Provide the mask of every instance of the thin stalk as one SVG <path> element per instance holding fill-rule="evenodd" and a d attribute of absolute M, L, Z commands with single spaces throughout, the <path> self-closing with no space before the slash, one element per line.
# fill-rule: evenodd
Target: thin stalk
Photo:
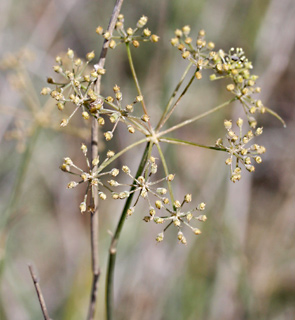
<path fill-rule="evenodd" d="M 163 135 L 176 130 L 182 127 L 192 123 L 205 117 L 223 108 L 231 103 L 237 99 L 236 97 L 232 99 L 227 101 L 220 105 L 206 112 L 202 113 L 202 114 L 187 120 L 176 125 L 168 129 L 157 134 L 158 137 L 164 136 Z"/>
<path fill-rule="evenodd" d="M 218 151 L 226 151 L 226 149 L 224 148 L 216 147 L 212 146 L 208 146 L 187 141 L 184 140 L 167 137 L 164 137 L 159 139 L 160 142 L 164 142 L 172 144 L 183 145 L 187 145 L 199 147 L 203 148 L 210 149 Z"/>
<path fill-rule="evenodd" d="M 160 130 L 160 129 L 163 125 L 162 121 L 163 123 L 164 118 L 169 110 L 170 107 L 178 91 L 184 80 L 186 76 L 193 64 L 194 63 L 190 63 L 185 70 L 179 82 L 175 88 L 165 108 L 161 118 L 158 123 L 156 127 L 156 132 Z"/>
<path fill-rule="evenodd" d="M 132 57 L 130 47 L 130 43 L 127 42 L 126 45 L 128 59 L 131 71 L 135 84 L 138 94 L 139 95 L 143 97 L 143 96 L 139 83 L 134 66 Z M 148 114 L 147 109 L 145 103 L 143 98 L 141 102 L 143 110 L 146 115 Z M 149 125 L 150 127 L 150 122 Z"/>
<path fill-rule="evenodd" d="M 130 145 L 114 155 L 113 157 L 108 160 L 104 162 L 99 166 L 98 170 L 101 171 L 106 167 L 112 162 L 126 152 L 139 145 L 143 143 L 148 141 L 148 139 L 146 138 L 144 138 Z"/>
<path fill-rule="evenodd" d="M 114 274 L 117 250 L 117 247 L 120 235 L 127 215 L 127 210 L 130 208 L 134 193 L 131 192 L 136 188 L 134 184 L 130 189 L 130 195 L 127 199 L 114 234 L 112 238 L 109 250 L 109 255 L 108 260 L 106 282 L 106 314 L 107 320 L 113 320 L 113 296 Z M 140 163 L 135 177 L 137 179 L 141 175 L 145 165 L 148 158 L 148 155 L 150 151 L 150 141 L 145 149 Z"/>
<path fill-rule="evenodd" d="M 47 309 L 44 297 L 42 293 L 40 285 L 36 275 L 31 264 L 28 267 L 33 281 L 38 298 L 39 302 L 43 315 L 44 320 L 50 320 L 50 317 L 48 312 Z"/>
<path fill-rule="evenodd" d="M 286 128 L 286 124 L 284 120 L 274 111 L 266 107 L 264 107 L 266 111 L 275 117 L 283 124 L 284 128 Z"/>
<path fill-rule="evenodd" d="M 98 290 L 98 282 L 100 274 L 99 259 L 99 213 L 98 206 L 99 208 L 99 199 L 97 190 L 97 186 L 93 186 L 92 194 L 90 202 L 91 213 L 90 220 L 90 229 L 91 255 L 92 275 L 93 273 L 92 282 L 92 286 L 90 295 L 90 299 L 88 311 L 87 320 L 93 320 L 96 307 L 97 296 Z M 98 155 L 98 144 L 99 140 L 98 138 L 99 126 L 97 120 L 93 117 L 91 127 L 91 163 Z M 109 24 L 108 28 L 108 32 L 112 35 L 123 1 L 124 0 L 117 0 L 112 13 Z M 104 68 L 106 56 L 109 45 L 109 40 L 105 40 L 103 44 L 98 65 L 95 66 L 99 68 Z M 100 75 L 97 79 L 95 86 L 95 91 L 100 95 L 101 77 Z M 97 168 L 97 166 L 93 166 L 92 170 L 95 171 Z"/>
<path fill-rule="evenodd" d="M 182 98 L 185 94 L 191 85 L 194 79 L 195 79 L 195 75 L 194 73 L 190 80 L 186 87 L 185 87 L 183 91 L 175 103 L 171 108 L 164 118 L 161 124 L 160 128 L 162 127 L 169 118 Z"/>
<path fill-rule="evenodd" d="M 168 168 L 164 155 L 162 151 L 159 143 L 156 144 L 156 145 L 162 162 L 166 177 L 167 175 L 168 177 L 169 173 Z M 172 189 L 171 184 L 171 182 L 169 181 L 167 181 L 168 187 L 169 192 L 172 203 L 173 204 L 174 202 L 174 198 Z"/>

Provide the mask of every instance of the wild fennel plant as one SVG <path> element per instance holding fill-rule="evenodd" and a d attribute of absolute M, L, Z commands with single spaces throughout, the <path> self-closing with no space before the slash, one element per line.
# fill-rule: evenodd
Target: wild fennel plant
<path fill-rule="evenodd" d="M 190 35 L 191 31 L 188 25 L 176 30 L 171 42 L 172 46 L 178 50 L 182 59 L 187 60 L 187 66 L 166 104 L 158 121 L 150 117 L 148 100 L 141 88 L 132 59 L 132 50 L 147 42 L 157 43 L 160 39 L 146 27 L 148 17 L 142 16 L 134 27 L 125 28 L 124 17 L 118 9 L 107 31 L 100 26 L 96 30 L 97 34 L 105 39 L 104 46 L 99 62 L 91 67 L 91 62 L 95 60 L 94 51 L 87 53 L 86 60 L 76 57 L 73 49 L 68 49 L 66 57 L 56 56 L 56 64 L 53 68 L 61 79 L 55 80 L 49 77 L 48 82 L 55 87 L 43 87 L 41 94 L 49 94 L 56 100 L 58 109 L 62 111 L 65 107 L 73 109 L 69 117 L 63 119 L 60 125 L 64 127 L 70 125 L 71 118 L 78 113 L 82 115 L 83 119 L 92 121 L 92 143 L 90 157 L 87 145 L 83 144 L 80 148 L 85 158 L 85 165 L 82 169 L 74 163 L 70 157 L 65 157 L 60 170 L 75 176 L 76 180 L 70 180 L 67 187 L 72 190 L 81 184 L 85 185 L 85 194 L 80 204 L 80 212 L 89 214 L 97 220 L 92 221 L 92 233 L 97 228 L 98 218 L 96 198 L 104 201 L 110 199 L 116 201 L 125 200 L 125 204 L 110 245 L 106 287 L 106 302 L 107 318 L 112 320 L 113 308 L 113 279 L 117 247 L 121 230 L 127 217 L 136 214 L 136 207 L 140 198 L 146 202 L 146 214 L 141 218 L 146 222 L 159 224 L 160 231 L 155 237 L 157 242 L 162 242 L 168 229 L 176 228 L 177 240 L 184 245 L 188 242 L 185 236 L 186 228 L 198 236 L 201 232 L 199 225 L 208 218 L 203 213 L 206 204 L 200 200 L 192 205 L 192 194 L 175 195 L 173 191 L 174 175 L 169 169 L 162 148 L 163 143 L 192 146 L 216 150 L 225 153 L 225 163 L 230 167 L 230 179 L 234 182 L 241 180 L 242 167 L 252 173 L 255 169 L 255 165 L 262 162 L 262 154 L 267 150 L 262 146 L 252 142 L 255 137 L 263 133 L 263 128 L 258 126 L 255 114 L 269 112 L 283 122 L 279 116 L 265 106 L 256 96 L 261 90 L 256 84 L 257 76 L 251 74 L 252 65 L 241 48 L 231 48 L 228 53 L 222 50 L 215 50 L 214 43 L 205 39 L 205 30 L 200 30 L 195 40 Z M 200 81 L 208 69 L 210 80 L 228 79 L 226 88 L 234 97 L 209 110 L 170 127 L 165 126 L 186 93 L 195 81 Z M 170 137 L 169 134 L 185 126 L 194 124 L 199 120 L 233 103 L 239 102 L 245 114 L 245 119 L 224 120 L 225 138 L 217 138 L 215 145 L 210 146 Z M 120 45 L 125 46 L 131 72 L 137 92 L 133 100 L 128 102 L 123 101 L 123 93 L 118 85 L 114 83 L 112 96 L 105 96 L 100 90 L 100 80 L 107 71 L 104 67 L 106 49 L 114 49 Z M 117 130 L 126 130 L 131 134 L 137 134 L 138 139 L 121 150 L 109 150 L 105 155 L 97 154 L 97 143 L 96 132 L 98 127 L 103 131 L 106 142 L 116 138 Z M 115 160 L 127 152 L 134 152 L 136 146 L 146 144 L 137 172 L 132 172 L 126 164 L 121 169 L 114 167 Z M 98 280 L 100 274 L 97 257 L 93 259 L 93 284 L 88 319 L 92 319 L 94 314 Z M 98 251 L 98 236 L 93 235 L 92 240 L 92 252 L 94 258 Z M 120 174 L 128 175 L 130 183 L 121 183 Z M 112 130 L 103 130 L 106 122 L 112 123 Z M 165 172 L 158 173 L 158 161 Z M 238 131 L 234 132 L 235 123 Z"/>

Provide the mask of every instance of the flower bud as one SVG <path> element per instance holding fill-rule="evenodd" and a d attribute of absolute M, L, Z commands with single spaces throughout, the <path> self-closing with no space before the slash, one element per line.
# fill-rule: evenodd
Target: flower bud
<path fill-rule="evenodd" d="M 174 174 L 170 174 L 167 176 L 167 180 L 170 182 L 174 179 L 175 175 Z"/>
<path fill-rule="evenodd" d="M 143 15 L 138 21 L 137 24 L 137 28 L 143 28 L 146 24 L 148 20 L 148 19 L 147 17 Z"/>
<path fill-rule="evenodd" d="M 159 36 L 158 36 L 154 34 L 152 35 L 151 36 L 151 42 L 154 42 L 155 43 L 159 41 Z"/>
<path fill-rule="evenodd" d="M 159 242 L 163 241 L 164 237 L 164 232 L 162 232 L 158 234 L 156 238 L 156 241 Z"/>
<path fill-rule="evenodd" d="M 163 206 L 161 201 L 159 200 L 158 199 L 155 203 L 155 205 L 157 209 L 161 209 L 162 207 Z"/>
<path fill-rule="evenodd" d="M 99 194 L 99 198 L 102 200 L 105 200 L 107 197 L 105 193 L 101 192 L 97 193 Z"/>
<path fill-rule="evenodd" d="M 201 234 L 201 230 L 197 228 L 194 228 L 193 231 L 195 235 L 197 235 Z"/>
<path fill-rule="evenodd" d="M 104 34 L 103 33 L 103 28 L 100 26 L 99 25 L 96 29 L 96 33 L 100 35 Z"/>
<path fill-rule="evenodd" d="M 70 189 L 74 188 L 80 183 L 74 182 L 76 181 L 70 181 L 72 182 L 68 183 L 67 188 Z"/>
<path fill-rule="evenodd" d="M 230 120 L 224 120 L 224 127 L 228 130 L 230 130 L 232 127 L 232 121 Z"/>
<path fill-rule="evenodd" d="M 207 216 L 205 215 L 201 215 L 197 217 L 198 220 L 204 222 L 207 220 Z"/>
<path fill-rule="evenodd" d="M 164 219 L 159 217 L 155 217 L 154 219 L 155 223 L 160 224 L 162 224 L 164 221 Z"/>
<path fill-rule="evenodd" d="M 192 194 L 186 194 L 184 198 L 184 201 L 188 203 L 190 203 L 192 200 Z"/>
<path fill-rule="evenodd" d="M 189 34 L 191 30 L 190 26 L 187 25 L 183 27 L 182 30 L 184 35 L 188 35 Z"/>
<path fill-rule="evenodd" d="M 128 166 L 124 165 L 122 168 L 122 171 L 126 173 L 126 174 L 130 174 L 130 170 Z"/>
<path fill-rule="evenodd" d="M 92 166 L 97 166 L 99 163 L 99 157 L 95 157 L 92 161 Z"/>
<path fill-rule="evenodd" d="M 127 215 L 130 216 L 134 213 L 135 209 L 136 208 L 132 207 L 127 210 Z"/>
<path fill-rule="evenodd" d="M 181 205 L 180 201 L 176 200 L 175 202 L 174 200 L 174 205 L 176 208 L 180 208 L 181 206 Z"/>
<path fill-rule="evenodd" d="M 110 141 L 113 137 L 113 133 L 110 131 L 105 132 L 104 134 L 106 141 Z"/>
<path fill-rule="evenodd" d="M 94 51 L 90 51 L 92 52 L 87 53 L 86 57 L 87 61 L 92 61 L 90 60 L 94 59 L 95 55 Z"/>
<path fill-rule="evenodd" d="M 143 31 L 143 35 L 146 37 L 149 37 L 151 35 L 151 31 L 147 28 L 146 27 Z"/>
<path fill-rule="evenodd" d="M 114 151 L 109 150 L 107 153 L 107 158 L 110 158 L 114 156 L 115 155 Z"/>
<path fill-rule="evenodd" d="M 68 49 L 67 54 L 67 56 L 71 59 L 75 58 L 74 57 L 74 53 L 72 49 Z"/>
<path fill-rule="evenodd" d="M 84 202 L 82 202 L 79 207 L 82 214 L 83 213 L 85 212 L 87 207 L 86 208 L 86 203 Z"/>
<path fill-rule="evenodd" d="M 199 204 L 197 208 L 200 212 L 201 211 L 205 210 L 205 208 L 206 204 L 203 202 Z"/>
<path fill-rule="evenodd" d="M 119 169 L 115 168 L 114 167 L 111 171 L 111 175 L 114 177 L 116 177 L 119 173 Z"/>

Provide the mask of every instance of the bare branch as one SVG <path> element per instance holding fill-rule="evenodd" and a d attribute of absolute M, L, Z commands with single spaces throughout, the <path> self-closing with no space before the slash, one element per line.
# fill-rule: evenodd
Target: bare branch
<path fill-rule="evenodd" d="M 99 230 L 98 207 L 99 199 L 98 195 L 97 190 L 94 189 L 91 199 L 90 207 L 92 208 L 91 217 L 90 227 L 91 231 L 91 241 L 92 263 L 92 268 L 93 276 L 91 293 L 88 313 L 87 320 L 91 320 L 94 319 L 95 307 L 97 298 L 98 286 L 98 282 L 100 274 L 99 261 L 99 252 L 98 248 L 99 240 Z M 94 117 L 92 121 L 91 132 L 91 161 L 98 156 L 98 132 L 99 130 L 97 121 Z M 109 33 L 112 34 L 123 2 L 123 0 L 117 0 L 109 23 L 108 30 Z M 95 65 L 95 68 L 103 68 L 105 64 L 105 60 L 109 44 L 109 40 L 105 40 L 101 51 L 100 58 L 97 65 Z M 100 93 L 101 80 L 101 76 L 99 76 L 96 82 L 95 88 L 97 93 Z M 95 186 L 92 188 L 96 188 Z"/>
<path fill-rule="evenodd" d="M 50 320 L 45 301 L 36 275 L 33 269 L 33 267 L 32 265 L 28 265 L 29 270 L 36 290 L 40 306 L 45 320 Z"/>

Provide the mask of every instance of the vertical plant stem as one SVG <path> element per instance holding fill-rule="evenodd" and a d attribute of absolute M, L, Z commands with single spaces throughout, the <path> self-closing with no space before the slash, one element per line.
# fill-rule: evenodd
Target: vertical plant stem
<path fill-rule="evenodd" d="M 156 144 L 156 145 L 162 162 L 165 174 L 167 177 L 169 174 L 169 172 L 167 164 L 163 153 L 159 143 Z M 170 197 L 173 205 L 174 201 L 174 197 L 171 185 L 171 182 L 167 180 L 167 181 Z"/>
<path fill-rule="evenodd" d="M 32 265 L 29 265 L 28 267 L 33 281 L 38 298 L 41 309 L 45 320 L 50 320 L 50 317 L 48 313 L 46 305 L 45 300 L 42 293 L 41 288 L 36 275 L 34 272 Z"/>
<path fill-rule="evenodd" d="M 94 185 L 92 191 L 92 196 L 90 202 L 91 213 L 90 222 L 91 259 L 93 278 L 88 311 L 87 320 L 91 320 L 95 318 L 94 317 L 96 306 L 97 297 L 98 289 L 98 282 L 100 274 L 99 259 L 99 220 L 98 213 L 99 199 L 96 185 L 95 187 Z M 98 136 L 99 128 L 98 123 L 95 118 L 93 118 L 91 128 L 91 163 L 98 155 Z M 108 32 L 112 35 L 123 1 L 124 0 L 117 0 L 112 13 L 109 24 L 108 28 Z M 104 68 L 106 56 L 109 44 L 109 40 L 105 40 L 102 48 L 99 61 L 97 67 Z M 100 93 L 101 77 L 98 77 L 95 85 L 95 89 L 98 95 Z M 96 166 L 91 169 L 95 170 Z"/>
<path fill-rule="evenodd" d="M 111 244 L 109 250 L 108 264 L 107 268 L 106 289 L 106 312 L 107 320 L 113 320 L 113 294 L 114 278 L 114 274 L 116 258 L 118 241 L 125 221 L 128 209 L 130 208 L 134 193 L 131 193 L 135 188 L 133 185 L 130 190 L 131 194 L 127 199 L 119 220 L 117 227 L 111 241 Z M 135 178 L 141 175 L 151 150 L 151 142 L 147 144 L 145 149 L 139 166 Z"/>

